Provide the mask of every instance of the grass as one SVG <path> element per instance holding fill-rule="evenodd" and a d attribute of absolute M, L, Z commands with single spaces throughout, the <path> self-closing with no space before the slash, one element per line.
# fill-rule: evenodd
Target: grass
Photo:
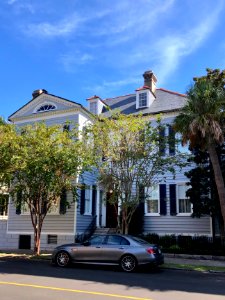
<path fill-rule="evenodd" d="M 208 271 L 219 272 L 225 272 L 225 267 L 209 266 L 198 265 L 184 264 L 180 264 L 166 263 L 160 267 L 165 268 L 173 268 L 182 269 L 198 271 L 204 272 Z"/>

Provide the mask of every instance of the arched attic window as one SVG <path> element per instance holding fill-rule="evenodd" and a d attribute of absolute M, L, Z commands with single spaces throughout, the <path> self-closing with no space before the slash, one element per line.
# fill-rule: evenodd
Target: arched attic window
<path fill-rule="evenodd" d="M 39 112 L 44 112 L 54 110 L 56 109 L 56 106 L 53 104 L 47 103 L 42 105 L 36 110 L 37 114 Z"/>

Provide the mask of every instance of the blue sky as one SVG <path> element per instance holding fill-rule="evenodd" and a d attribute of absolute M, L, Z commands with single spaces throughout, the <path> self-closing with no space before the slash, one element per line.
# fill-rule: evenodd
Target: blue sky
<path fill-rule="evenodd" d="M 77 0 L 0 0 L 0 7 L 0 63 L 1 67 L 0 78 L 1 93 L 0 98 L 0 115 L 6 118 L 31 99 L 32 90 L 44 88 L 51 93 L 86 105 L 86 98 L 97 94 L 103 99 L 133 93 L 135 89 L 143 85 L 143 79 L 142 74 L 147 70 L 153 70 L 159 80 L 156 86 L 179 92 L 185 93 L 194 76 L 204 75 L 206 67 L 225 69 L 225 0 Z"/>

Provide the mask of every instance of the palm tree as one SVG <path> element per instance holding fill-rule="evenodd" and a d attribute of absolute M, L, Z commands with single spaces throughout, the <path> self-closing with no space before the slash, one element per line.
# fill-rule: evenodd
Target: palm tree
<path fill-rule="evenodd" d="M 174 121 L 174 129 L 182 134 L 182 140 L 184 144 L 188 142 L 190 143 L 190 148 L 198 147 L 202 150 L 208 151 L 214 173 L 220 204 L 221 211 L 225 228 L 225 187 L 220 164 L 216 150 L 216 146 L 224 143 L 224 127 L 225 105 L 225 94 L 223 85 L 217 85 L 214 81 L 203 76 L 202 80 L 195 80 L 195 83 L 187 92 L 188 101 Z"/>

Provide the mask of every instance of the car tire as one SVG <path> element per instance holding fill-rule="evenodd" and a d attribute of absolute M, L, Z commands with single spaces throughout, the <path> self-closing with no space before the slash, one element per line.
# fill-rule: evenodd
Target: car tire
<path fill-rule="evenodd" d="M 120 262 L 120 266 L 122 270 L 126 272 L 130 272 L 134 271 L 137 267 L 137 261 L 135 257 L 133 255 L 127 254 L 128 255 L 124 255 L 121 259 Z"/>
<path fill-rule="evenodd" d="M 57 253 L 56 256 L 56 260 L 55 258 L 56 264 L 57 266 L 62 267 L 66 267 L 70 265 L 71 259 L 69 255 L 66 251 L 61 251 Z"/>

